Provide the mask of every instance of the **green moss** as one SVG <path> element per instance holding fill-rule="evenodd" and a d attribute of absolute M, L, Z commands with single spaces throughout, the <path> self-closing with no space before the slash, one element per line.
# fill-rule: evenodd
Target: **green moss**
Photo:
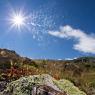
<path fill-rule="evenodd" d="M 80 91 L 76 86 L 75 88 L 74 84 L 67 80 L 64 79 L 59 81 L 54 80 L 54 82 L 60 89 L 65 91 L 70 95 L 87 95 L 82 91 Z"/>

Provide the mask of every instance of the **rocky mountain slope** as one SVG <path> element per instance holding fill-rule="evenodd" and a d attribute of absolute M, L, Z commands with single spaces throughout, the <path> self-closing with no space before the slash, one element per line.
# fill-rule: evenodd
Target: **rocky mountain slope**
<path fill-rule="evenodd" d="M 45 74 L 49 74 L 50 75 L 57 80 L 64 79 L 66 79 L 70 81 L 81 90 L 82 90 L 88 94 L 89 95 L 95 95 L 95 57 L 82 57 L 72 60 L 36 60 L 30 59 L 26 57 L 22 57 L 14 51 L 5 49 L 0 49 L 0 91 L 2 91 L 6 88 L 7 84 L 13 83 L 12 82 L 17 80 L 22 77 L 33 75 Z M 56 82 L 59 83 L 58 86 L 61 86 L 60 81 Z M 44 88 L 44 85 L 39 86 L 42 88 Z M 47 84 L 46 88 L 50 87 Z M 52 88 L 52 89 L 56 90 L 53 88 Z M 78 93 L 77 95 L 79 95 Z"/>

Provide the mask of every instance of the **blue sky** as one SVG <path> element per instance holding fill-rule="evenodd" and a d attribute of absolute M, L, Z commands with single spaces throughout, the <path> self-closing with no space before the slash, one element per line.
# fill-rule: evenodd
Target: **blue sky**
<path fill-rule="evenodd" d="M 95 56 L 95 10 L 95 0 L 0 0 L 0 48 L 5 48 L 14 50 L 18 53 L 23 56 L 26 56 L 32 58 L 41 59 L 39 58 L 56 59 L 60 59 L 73 58 L 81 56 Z M 20 30 L 15 26 L 11 28 L 12 25 L 10 20 L 13 16 L 13 13 L 18 12 L 19 14 L 21 10 L 21 14 L 25 17 L 27 17 L 27 19 L 25 19 L 25 26 L 22 25 Z"/>

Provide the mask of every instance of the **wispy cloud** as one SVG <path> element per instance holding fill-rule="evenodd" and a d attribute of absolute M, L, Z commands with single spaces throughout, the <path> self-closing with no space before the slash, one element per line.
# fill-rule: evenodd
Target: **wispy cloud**
<path fill-rule="evenodd" d="M 59 37 L 60 38 L 69 39 L 73 39 L 77 42 L 75 44 L 74 42 L 73 49 L 86 53 L 90 53 L 95 54 L 95 34 L 94 36 L 90 34 L 87 34 L 83 31 L 79 29 L 75 29 L 68 25 L 62 27 L 60 27 L 59 31 L 49 31 L 48 33 L 53 36 Z"/>

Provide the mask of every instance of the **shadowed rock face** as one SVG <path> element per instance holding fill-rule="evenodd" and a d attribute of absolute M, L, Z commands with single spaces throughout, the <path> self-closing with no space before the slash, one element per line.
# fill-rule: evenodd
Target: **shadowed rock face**
<path fill-rule="evenodd" d="M 40 86 L 35 86 L 32 90 L 32 91 L 31 95 L 68 95 L 64 92 L 58 91 L 49 86 L 43 85 L 38 85 Z"/>
<path fill-rule="evenodd" d="M 6 89 L 7 82 L 5 81 L 1 81 L 0 84 L 0 92 L 4 90 L 5 89 Z"/>

